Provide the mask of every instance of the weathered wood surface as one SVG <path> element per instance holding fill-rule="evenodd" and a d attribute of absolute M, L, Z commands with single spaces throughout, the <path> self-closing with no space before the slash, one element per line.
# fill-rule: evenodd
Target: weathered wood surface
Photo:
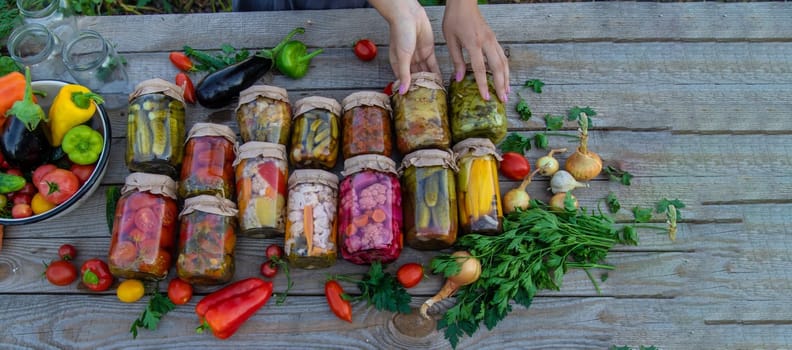
<path fill-rule="evenodd" d="M 541 116 L 565 114 L 571 106 L 590 106 L 598 112 L 589 142 L 608 164 L 618 162 L 635 176 L 632 186 L 626 187 L 601 176 L 576 194 L 584 206 L 595 209 L 609 192 L 615 192 L 623 207 L 614 217 L 620 224 L 631 223 L 633 206 L 649 207 L 662 198 L 678 198 L 686 204 L 676 243 L 669 241 L 662 231 L 640 229 L 640 246 L 616 248 L 606 262 L 615 266 L 597 294 L 583 271 L 569 272 L 560 291 L 540 293 L 530 310 L 518 307 L 492 331 L 481 330 L 461 343 L 460 348 L 605 349 L 612 345 L 656 345 L 664 349 L 783 349 L 792 347 L 792 299 L 789 295 L 792 240 L 792 27 L 788 3 L 683 3 L 597 2 L 482 6 L 483 13 L 510 54 L 512 92 L 508 105 L 511 130 L 530 136 L 545 129 Z M 326 273 L 362 272 L 366 269 L 342 261 L 325 271 L 292 271 L 297 284 L 284 305 L 268 304 L 227 341 L 192 334 L 197 321 L 192 309 L 198 299 L 166 316 L 156 332 L 143 331 L 139 340 L 132 340 L 127 328 L 143 309 L 143 303 L 121 304 L 112 292 L 90 293 L 80 286 L 53 287 L 40 278 L 42 262 L 53 258 L 61 243 L 73 243 L 81 250 L 78 264 L 91 256 L 106 257 L 110 237 L 104 218 L 106 188 L 122 183 L 127 172 L 124 162 L 126 112 L 117 110 L 111 112 L 114 138 L 109 168 L 102 185 L 90 199 L 67 217 L 23 227 L 7 227 L 0 262 L 0 337 L 3 348 L 68 349 L 130 348 L 238 348 L 246 347 L 351 348 L 448 348 L 448 343 L 436 332 L 420 339 L 403 336 L 392 325 L 393 316 L 356 303 L 352 325 L 336 319 L 326 307 L 321 287 Z M 188 44 L 199 49 L 218 49 L 221 42 L 252 50 L 271 46 L 294 26 L 305 25 L 308 32 L 300 38 L 312 47 L 326 47 L 304 79 L 294 81 L 273 73 L 261 81 L 288 89 L 292 101 L 313 94 L 340 99 L 357 90 L 379 90 L 393 78 L 386 54 L 369 63 L 357 61 L 349 48 L 354 39 L 371 36 L 387 53 L 387 26 L 373 10 L 351 10 L 81 18 L 81 27 L 97 30 L 114 42 L 127 59 L 132 82 L 158 77 L 169 79 L 177 72 L 167 61 L 167 53 Z M 238 239 L 236 280 L 256 275 L 266 245 L 280 240 Z M 232 106 L 217 110 L 189 107 L 187 125 L 208 120 L 236 127 Z M 446 75 L 450 74 L 449 60 L 440 29 L 443 8 L 428 8 L 438 44 L 438 56 Z M 434 293 L 443 281 L 434 275 L 411 291 L 416 305 Z M 435 253 L 407 249 L 390 269 L 410 260 L 427 264 Z M 513 109 L 519 94 L 528 100 L 535 115 L 530 121 L 520 121 Z M 528 188 L 533 198 L 547 199 L 547 179 L 538 179 Z M 524 80 L 538 78 L 547 83 L 541 95 L 521 88 Z M 550 137 L 551 147 L 573 147 L 566 137 Z M 664 217 L 655 214 L 651 225 L 664 228 Z M 285 277 L 275 278 L 276 291 L 284 291 Z M 502 193 L 518 184 L 502 178 Z M 531 150 L 528 155 L 532 162 L 545 151 Z M 572 135 L 577 126 L 568 122 L 563 132 Z M 215 288 L 198 288 L 202 295 Z"/>

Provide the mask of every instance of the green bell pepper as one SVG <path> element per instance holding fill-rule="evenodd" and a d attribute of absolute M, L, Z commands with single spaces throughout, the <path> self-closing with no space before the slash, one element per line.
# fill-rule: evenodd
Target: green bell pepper
<path fill-rule="evenodd" d="M 79 125 L 69 130 L 65 135 L 61 146 L 63 150 L 68 156 L 73 163 L 83 165 L 93 164 L 97 161 L 103 150 L 103 144 L 104 140 L 102 135 L 97 131 L 86 125 Z"/>
<path fill-rule="evenodd" d="M 309 54 L 307 52 L 307 46 L 302 42 L 298 40 L 292 40 L 280 45 L 272 50 L 275 63 L 279 71 L 285 75 L 293 79 L 298 79 L 306 75 L 311 59 L 324 51 L 320 49 L 314 51 Z M 287 40 L 292 34 L 305 32 L 303 28 L 298 28 L 287 36 Z"/>

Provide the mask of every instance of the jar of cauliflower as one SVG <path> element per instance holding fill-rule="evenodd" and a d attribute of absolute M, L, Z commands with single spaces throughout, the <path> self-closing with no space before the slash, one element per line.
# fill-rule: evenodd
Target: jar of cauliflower
<path fill-rule="evenodd" d="M 335 263 L 337 255 L 336 237 L 337 225 L 336 221 L 338 178 L 335 174 L 327 171 L 315 169 L 298 169 L 293 172 L 288 181 L 289 193 L 287 204 L 287 211 L 286 230 L 284 243 L 285 253 L 291 266 L 308 269 L 323 268 L 331 266 Z"/>

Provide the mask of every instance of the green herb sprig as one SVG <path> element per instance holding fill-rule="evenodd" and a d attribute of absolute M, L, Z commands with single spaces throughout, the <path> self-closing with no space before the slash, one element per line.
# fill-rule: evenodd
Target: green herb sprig
<path fill-rule="evenodd" d="M 349 275 L 333 275 L 328 278 L 346 282 L 355 283 L 362 294 L 349 300 L 354 301 L 365 300 L 368 305 L 373 305 L 375 309 L 407 314 L 411 312 L 410 304 L 411 300 L 411 296 L 399 282 L 393 274 L 384 271 L 383 265 L 376 261 L 371 264 L 367 273 L 360 280 Z"/>
<path fill-rule="evenodd" d="M 149 330 L 156 330 L 163 316 L 169 312 L 175 309 L 175 305 L 168 297 L 165 293 L 158 292 L 158 287 L 151 295 L 151 296 L 146 307 L 138 319 L 134 321 L 130 329 L 134 340 L 138 335 L 138 328 L 145 328 Z"/>

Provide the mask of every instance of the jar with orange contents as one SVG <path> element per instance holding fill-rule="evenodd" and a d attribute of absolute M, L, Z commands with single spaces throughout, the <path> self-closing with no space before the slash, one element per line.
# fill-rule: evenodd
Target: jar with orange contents
<path fill-rule="evenodd" d="M 390 157 L 392 153 L 392 143 L 391 110 L 389 96 L 379 92 L 371 91 L 363 91 L 349 94 L 342 102 L 343 110 L 342 125 L 342 148 L 344 159 L 364 154 L 377 154 Z"/>
<path fill-rule="evenodd" d="M 237 222 L 236 218 L 237 210 L 234 202 L 218 196 L 201 195 L 185 199 L 184 208 L 179 215 L 180 219 L 179 252 L 176 266 L 178 277 L 192 284 L 199 285 L 214 285 L 226 283 L 231 280 L 235 271 L 234 252 L 236 241 Z"/>
<path fill-rule="evenodd" d="M 274 237 L 283 236 L 285 228 L 285 218 L 288 171 L 288 163 L 286 159 L 286 149 L 284 145 L 274 143 L 251 141 L 240 146 L 237 158 L 233 163 L 236 170 L 236 187 L 237 201 L 239 208 L 238 216 L 242 234 L 246 236 L 263 237 Z"/>
<path fill-rule="evenodd" d="M 188 133 L 181 173 L 179 187 L 179 196 L 183 199 L 203 194 L 210 195 L 219 195 L 228 199 L 234 199 L 234 171 L 233 164 L 235 157 L 234 147 L 236 139 L 235 133 L 228 126 L 210 123 L 196 123 Z"/>

